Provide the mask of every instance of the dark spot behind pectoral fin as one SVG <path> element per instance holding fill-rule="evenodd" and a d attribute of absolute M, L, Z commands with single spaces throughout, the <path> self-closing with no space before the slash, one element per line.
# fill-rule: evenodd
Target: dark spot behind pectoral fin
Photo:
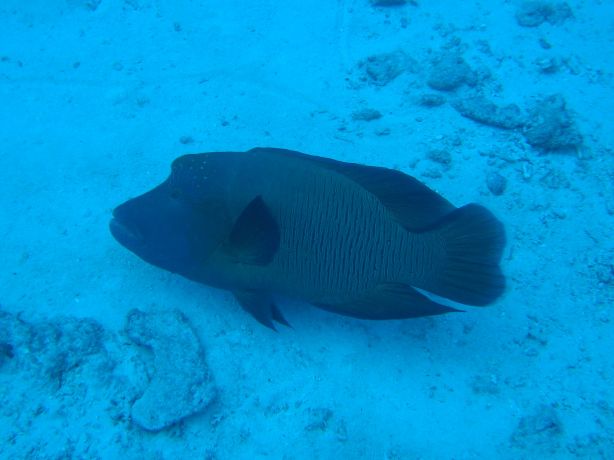
<path fill-rule="evenodd" d="M 271 329 L 277 331 L 273 321 L 286 326 L 291 327 L 280 311 L 274 303 L 269 295 L 260 291 L 248 290 L 244 290 L 234 292 L 235 297 L 243 309 L 252 315 L 258 322 Z"/>
<path fill-rule="evenodd" d="M 365 319 L 381 320 L 394 319 L 402 319 L 443 314 L 460 310 L 435 302 L 431 300 L 410 286 L 399 283 L 382 283 L 371 291 L 359 297 L 337 304 L 316 304 L 322 308 L 340 314 Z"/>
<path fill-rule="evenodd" d="M 272 260 L 279 247 L 280 233 L 278 225 L 261 196 L 257 196 L 244 209 L 234 224 L 225 247 L 226 251 L 236 262 L 255 265 L 266 265 Z"/>

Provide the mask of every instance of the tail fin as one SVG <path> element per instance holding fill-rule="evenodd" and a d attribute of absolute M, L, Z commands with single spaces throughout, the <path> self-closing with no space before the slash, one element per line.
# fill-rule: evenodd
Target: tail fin
<path fill-rule="evenodd" d="M 502 295 L 505 289 L 505 279 L 500 269 L 499 264 L 506 241 L 504 226 L 490 211 L 480 205 L 470 204 L 453 211 L 440 221 L 433 230 L 439 234 L 443 242 L 445 257 L 439 266 L 438 276 L 427 289 L 437 295 L 468 305 L 483 306 L 493 302 Z"/>

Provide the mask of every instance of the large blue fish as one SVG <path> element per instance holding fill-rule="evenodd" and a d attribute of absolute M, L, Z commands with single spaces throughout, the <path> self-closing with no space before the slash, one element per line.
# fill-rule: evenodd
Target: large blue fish
<path fill-rule="evenodd" d="M 342 162 L 281 149 L 256 148 L 246 152 L 220 152 L 186 155 L 174 160 L 169 178 L 154 189 L 117 207 L 110 223 L 111 232 L 121 244 L 147 262 L 201 283 L 232 291 L 243 308 L 265 325 L 274 329 L 274 322 L 288 324 L 273 300 L 275 295 L 300 299 L 332 312 L 365 319 L 398 319 L 440 314 L 456 310 L 439 297 L 467 305 L 482 306 L 493 302 L 504 292 L 505 280 L 499 265 L 505 242 L 503 225 L 483 206 L 472 204 L 457 208 L 414 178 L 395 170 Z"/>

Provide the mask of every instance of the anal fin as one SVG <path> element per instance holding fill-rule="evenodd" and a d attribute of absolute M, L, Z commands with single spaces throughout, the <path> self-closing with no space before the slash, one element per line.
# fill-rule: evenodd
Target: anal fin
<path fill-rule="evenodd" d="M 359 297 L 337 304 L 317 304 L 320 308 L 336 313 L 363 319 L 381 320 L 413 318 L 417 317 L 437 315 L 451 312 L 460 311 L 452 307 L 435 302 L 419 292 L 410 286 L 400 283 L 382 283 L 371 291 Z"/>

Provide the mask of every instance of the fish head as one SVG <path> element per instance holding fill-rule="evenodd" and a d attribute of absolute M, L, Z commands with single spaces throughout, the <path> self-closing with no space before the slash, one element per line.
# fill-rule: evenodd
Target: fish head
<path fill-rule="evenodd" d="M 228 234 L 231 223 L 227 215 L 224 199 L 227 181 L 227 172 L 218 161 L 209 162 L 206 154 L 183 156 L 174 161 L 171 173 L 167 180 L 151 190 L 116 207 L 109 225 L 111 233 L 118 242 L 147 262 L 164 269 L 192 278 L 196 277 L 212 253 L 222 242 Z M 217 170 L 213 170 L 211 166 L 217 166 Z"/>

